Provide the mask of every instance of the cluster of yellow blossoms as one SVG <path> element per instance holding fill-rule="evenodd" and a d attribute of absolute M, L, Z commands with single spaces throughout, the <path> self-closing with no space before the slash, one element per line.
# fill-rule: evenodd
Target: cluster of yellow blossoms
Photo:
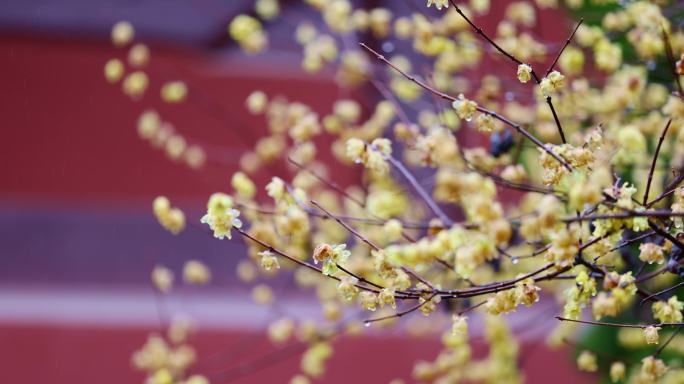
<path fill-rule="evenodd" d="M 153 201 L 153 212 L 160 224 L 166 229 L 175 235 L 181 232 L 185 227 L 186 223 L 184 214 L 182 210 L 176 207 L 172 207 L 167 197 L 159 196 Z"/>
<path fill-rule="evenodd" d="M 187 139 L 174 128 L 172 124 L 163 121 L 157 112 L 153 110 L 145 110 L 139 117 L 137 123 L 137 131 L 140 138 L 149 142 L 152 147 L 162 149 L 169 159 L 179 162 L 183 162 L 189 167 L 193 169 L 201 168 L 205 163 L 206 159 L 206 155 L 204 151 L 200 146 L 188 143 Z"/>
<path fill-rule="evenodd" d="M 226 238 L 231 239 L 231 230 L 234 228 L 242 228 L 242 223 L 238 217 L 240 214 L 239 210 L 233 208 L 233 201 L 231 197 L 222 193 L 215 193 L 210 198 L 207 204 L 207 213 L 201 218 L 201 222 L 208 225 L 216 238 L 221 239 Z"/>
<path fill-rule="evenodd" d="M 349 0 L 303 0 L 311 12 L 320 13 L 320 23 L 308 18 L 294 28 L 292 39 L 302 48 L 301 69 L 307 73 L 333 74 L 341 95 L 355 95 L 363 89 L 377 89 L 382 101 L 346 96 L 335 101 L 327 111 L 258 90 L 244 96 L 246 111 L 263 121 L 268 133 L 239 159 L 239 169 L 229 178 L 232 190 L 213 193 L 201 221 L 221 240 L 237 230 L 247 243 L 249 258 L 238 263 L 237 276 L 253 285 L 252 298 L 259 304 L 274 305 L 275 291 L 257 278 L 285 274 L 301 288 L 314 291 L 330 329 L 285 315 L 268 325 L 268 338 L 279 347 L 295 341 L 306 344 L 299 372 L 290 382 L 299 384 L 323 377 L 335 335 L 362 333 L 361 324 L 384 326 L 419 312 L 428 317 L 432 328 L 439 328 L 441 319 L 453 319 L 442 338 L 443 348 L 433 361 L 419 361 L 412 372 L 415 380 L 439 383 L 466 381 L 523 382 L 518 364 L 519 346 L 507 320 L 519 306 L 534 307 L 540 301 L 552 302 L 564 320 L 549 336 L 550 347 L 573 342 L 577 323 L 619 327 L 618 343 L 625 348 L 652 348 L 669 329 L 682 326 L 684 306 L 675 289 L 684 274 L 682 240 L 684 205 L 681 170 L 684 159 L 684 97 L 678 84 L 684 71 L 684 32 L 667 16 L 675 13 L 667 1 L 558 0 L 512 1 L 502 5 L 503 18 L 490 29 L 479 29 L 480 17 L 490 12 L 491 0 L 420 0 L 425 11 L 407 13 L 387 8 L 366 9 Z M 577 367 L 587 373 L 602 370 L 610 380 L 640 383 L 675 382 L 677 361 L 657 351 L 639 361 L 606 361 L 600 350 L 578 352 Z M 139 116 L 138 134 L 172 158 L 197 169 L 211 158 L 150 109 Z M 137 366 L 149 374 L 151 383 L 203 383 L 204 377 L 183 375 L 194 356 L 169 357 L 179 349 L 153 338 L 136 356 Z M 255 0 L 254 13 L 235 16 L 227 32 L 243 51 L 255 55 L 269 48 L 268 25 L 282 13 L 278 0 Z M 578 9 L 590 3 L 612 9 L 595 22 L 580 23 L 565 44 L 542 40 L 534 28 L 554 8 Z M 142 70 L 149 60 L 149 48 L 137 43 L 128 50 L 128 74 L 124 62 L 116 58 L 105 64 L 105 78 L 136 100 L 141 100 L 150 81 Z M 182 212 L 162 196 L 154 201 L 154 213 L 163 227 L 176 234 L 186 226 Z M 197 259 L 183 265 L 183 281 L 188 284 L 208 284 L 213 274 Z M 162 86 L 159 97 L 172 105 L 188 100 L 188 85 L 175 79 Z M 484 325 L 483 335 L 490 352 L 482 359 L 472 357 L 469 326 L 475 321 Z M 161 293 L 170 292 L 175 278 L 171 269 L 157 265 L 150 276 Z M 111 30 L 115 47 L 130 46 L 135 36 L 131 24 L 121 22 Z M 348 184 L 340 172 L 340 165 L 363 164 L 363 176 Z M 253 181 L 285 162 L 288 174 L 271 175 L 263 190 Z M 675 336 L 661 347 L 684 352 L 680 338 Z M 357 35 L 373 37 L 378 43 L 355 45 Z M 639 312 L 640 298 L 652 310 Z"/>

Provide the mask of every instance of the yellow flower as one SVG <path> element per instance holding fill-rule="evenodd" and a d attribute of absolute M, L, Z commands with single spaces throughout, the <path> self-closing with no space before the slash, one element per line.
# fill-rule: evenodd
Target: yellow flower
<path fill-rule="evenodd" d="M 662 264 L 665 260 L 662 247 L 654 243 L 642 243 L 639 248 L 640 252 L 639 257 L 640 260 L 648 263 L 649 264 L 657 263 L 658 264 Z"/>
<path fill-rule="evenodd" d="M 272 289 L 268 285 L 264 284 L 260 284 L 255 286 L 252 290 L 251 295 L 255 303 L 264 305 L 268 305 L 273 303 L 274 299 L 274 295 Z"/>
<path fill-rule="evenodd" d="M 150 55 L 149 48 L 144 44 L 135 44 L 130 50 L 128 56 L 128 60 L 129 64 L 133 67 L 143 67 L 148 63 Z"/>
<path fill-rule="evenodd" d="M 642 381 L 640 382 L 651 383 L 658 383 L 660 379 L 667 372 L 667 367 L 663 361 L 652 356 L 649 356 L 642 359 L 642 364 L 639 376 Z"/>
<path fill-rule="evenodd" d="M 231 179 L 231 184 L 237 193 L 237 194 L 246 199 L 252 199 L 256 193 L 256 186 L 248 176 L 242 172 L 236 172 Z"/>
<path fill-rule="evenodd" d="M 449 0 L 427 0 L 427 7 L 429 7 L 434 4 L 437 9 L 440 10 L 443 8 L 448 8 L 449 4 Z"/>
<path fill-rule="evenodd" d="M 211 273 L 209 269 L 206 265 L 201 262 L 197 260 L 191 260 L 186 262 L 183 269 L 183 279 L 186 283 L 194 285 L 204 285 L 208 283 L 211 279 Z"/>
<path fill-rule="evenodd" d="M 164 84 L 161 89 L 161 96 L 162 100 L 168 103 L 179 103 L 185 100 L 187 93 L 187 87 L 185 83 L 181 81 L 172 81 Z"/>
<path fill-rule="evenodd" d="M 185 214 L 178 208 L 172 208 L 168 199 L 163 196 L 158 196 L 153 203 L 153 211 L 160 225 L 173 234 L 176 235 L 182 231 L 185 227 Z"/>
<path fill-rule="evenodd" d="M 468 334 L 468 328 L 467 317 L 456 315 L 452 315 L 452 328 L 451 333 L 455 336 L 463 336 Z"/>
<path fill-rule="evenodd" d="M 116 59 L 111 59 L 105 64 L 104 71 L 105 76 L 106 80 L 110 83 L 115 83 L 119 81 L 123 77 L 124 69 L 124 65 L 120 60 Z"/>
<path fill-rule="evenodd" d="M 232 208 L 232 199 L 227 195 L 220 193 L 215 193 L 210 198 L 207 207 L 207 213 L 201 219 L 201 223 L 206 224 L 214 231 L 214 236 L 219 239 L 227 238 L 231 240 L 231 230 L 233 227 L 238 228 L 242 228 L 242 223 L 238 217 L 241 213 L 237 210 Z"/>
<path fill-rule="evenodd" d="M 256 53 L 260 52 L 267 47 L 268 42 L 268 38 L 259 21 L 252 17 L 241 13 L 232 20 L 228 28 L 229 35 L 235 40 L 246 53 Z"/>
<path fill-rule="evenodd" d="M 267 184 L 265 188 L 268 196 L 272 198 L 277 202 L 281 201 L 286 195 L 286 186 L 284 181 L 278 177 L 273 177 L 269 183 Z"/>
<path fill-rule="evenodd" d="M 271 20 L 278 16 L 280 12 L 280 6 L 278 0 L 257 0 L 255 4 L 255 9 L 258 15 L 262 18 L 266 20 Z"/>
<path fill-rule="evenodd" d="M 122 84 L 122 88 L 124 93 L 129 96 L 135 99 L 141 97 L 147 88 L 149 81 L 148 76 L 144 72 L 140 71 L 135 71 L 126 76 Z"/>
<path fill-rule="evenodd" d="M 268 104 L 268 97 L 264 92 L 260 91 L 253 91 L 247 98 L 245 102 L 246 106 L 248 110 L 251 114 L 258 115 L 264 112 Z"/>
<path fill-rule="evenodd" d="M 583 371 L 590 372 L 595 372 L 598 368 L 596 356 L 594 353 L 585 350 L 581 352 L 577 359 L 577 364 L 579 369 Z"/>
<path fill-rule="evenodd" d="M 516 302 L 524 305 L 528 307 L 539 301 L 539 293 L 537 293 L 542 289 L 534 285 L 534 279 L 529 278 L 516 283 L 516 289 L 514 290 L 516 297 Z"/>
<path fill-rule="evenodd" d="M 551 246 L 547 252 L 546 257 L 548 261 L 553 261 L 557 266 L 562 267 L 569 266 L 574 262 L 574 258 L 578 251 L 579 227 L 575 226 L 571 226 L 568 228 L 563 228 L 553 234 Z"/>
<path fill-rule="evenodd" d="M 288 341 L 294 332 L 295 328 L 295 324 L 291 319 L 287 318 L 281 318 L 270 324 L 267 331 L 268 336 L 270 341 L 276 344 L 282 344 Z"/>
<path fill-rule="evenodd" d="M 387 156 L 391 155 L 392 151 L 391 142 L 389 139 L 383 138 L 377 138 L 372 141 L 371 145 L 378 151 L 382 154 Z"/>
<path fill-rule="evenodd" d="M 263 269 L 267 271 L 270 271 L 274 269 L 279 269 L 280 267 L 278 260 L 276 256 L 273 252 L 267 250 L 265 251 L 259 252 L 260 259 L 260 263 Z"/>
<path fill-rule="evenodd" d="M 517 72 L 517 76 L 518 80 L 522 83 L 526 83 L 530 81 L 531 77 L 532 67 L 527 64 L 520 64 L 518 67 Z"/>
<path fill-rule="evenodd" d="M 161 121 L 160 117 L 156 111 L 152 110 L 145 110 L 139 117 L 137 123 L 137 131 L 139 136 L 143 139 L 147 140 L 151 139 L 159 132 L 161 125 Z"/>
<path fill-rule="evenodd" d="M 173 384 L 174 381 L 173 376 L 169 370 L 165 368 L 161 368 L 163 369 L 158 369 L 154 374 L 151 379 L 151 382 L 155 384 Z"/>
<path fill-rule="evenodd" d="M 643 331 L 644 337 L 647 344 L 658 344 L 659 342 L 659 337 L 658 332 L 661 328 L 659 327 L 649 326 L 643 329 Z"/>
<path fill-rule="evenodd" d="M 402 235 L 403 230 L 403 226 L 400 220 L 394 219 L 389 219 L 383 226 L 383 232 L 386 237 L 388 241 L 395 241 L 400 239 Z"/>
<path fill-rule="evenodd" d="M 394 310 L 396 307 L 395 297 L 395 293 L 394 289 L 390 288 L 383 288 L 378 295 L 378 299 L 380 306 L 380 307 L 384 307 L 386 305 L 391 306 Z"/>
<path fill-rule="evenodd" d="M 361 140 L 356 138 L 352 138 L 346 141 L 346 153 L 347 157 L 356 163 L 362 163 L 366 156 L 366 147 L 365 143 Z"/>
<path fill-rule="evenodd" d="M 476 121 L 476 124 L 478 131 L 485 133 L 489 133 L 493 131 L 494 129 L 494 123 L 493 119 L 491 115 L 487 113 L 484 113 L 479 115 Z"/>
<path fill-rule="evenodd" d="M 340 296 L 346 300 L 349 301 L 353 300 L 360 290 L 354 285 L 358 283 L 358 279 L 354 277 L 345 276 L 347 277 L 341 277 L 338 285 L 337 290 Z"/>
<path fill-rule="evenodd" d="M 622 362 L 618 361 L 613 363 L 612 362 L 610 369 L 610 375 L 611 381 L 616 382 L 623 380 L 625 376 L 626 370 L 625 364 Z"/>
<path fill-rule="evenodd" d="M 360 292 L 359 298 L 361 306 L 364 310 L 372 311 L 376 310 L 379 303 L 378 297 L 375 293 L 367 291 Z"/>
<path fill-rule="evenodd" d="M 112 42 L 115 46 L 120 47 L 125 46 L 133 40 L 135 33 L 133 26 L 129 22 L 125 21 L 120 21 L 115 24 L 112 29 L 111 34 L 111 38 Z"/>
<path fill-rule="evenodd" d="M 544 97 L 548 97 L 552 94 L 559 91 L 564 87 L 565 83 L 565 77 L 561 73 L 557 71 L 553 71 L 546 77 L 541 80 L 540 84 L 540 88 L 541 92 Z"/>
<path fill-rule="evenodd" d="M 154 267 L 151 276 L 152 281 L 155 286 L 160 292 L 165 293 L 171 289 L 173 284 L 174 278 L 173 272 L 169 269 L 165 267 L 159 265 Z"/>
<path fill-rule="evenodd" d="M 366 157 L 366 162 L 365 164 L 367 168 L 372 170 L 380 174 L 387 174 L 389 171 L 389 165 L 382 154 L 382 153 L 376 150 L 369 150 Z"/>
<path fill-rule="evenodd" d="M 191 376 L 186 380 L 185 384 L 208 384 L 210 383 L 208 379 L 204 376 L 197 374 Z"/>
<path fill-rule="evenodd" d="M 338 269 L 337 265 L 345 262 L 352 253 L 346 249 L 346 244 L 331 245 L 324 243 L 317 245 L 313 252 L 314 263 L 317 264 L 323 262 L 322 273 L 326 275 L 332 275 L 336 273 Z"/>
<path fill-rule="evenodd" d="M 667 302 L 661 301 L 656 302 L 652 306 L 652 310 L 654 318 L 663 323 L 675 323 L 682 322 L 683 319 L 682 310 L 684 308 L 684 304 L 678 300 L 676 296 L 672 296 Z"/>
<path fill-rule="evenodd" d="M 496 293 L 495 295 L 487 299 L 485 306 L 486 311 L 491 314 L 496 315 L 503 313 L 507 313 L 514 310 L 518 303 L 517 296 L 515 290 L 511 290 L 513 289 L 500 292 Z"/>
<path fill-rule="evenodd" d="M 452 106 L 456 111 L 459 118 L 468 121 L 472 120 L 472 116 L 477 110 L 477 104 L 473 101 L 466 99 L 463 94 L 459 94 L 458 99 L 452 102 Z"/>

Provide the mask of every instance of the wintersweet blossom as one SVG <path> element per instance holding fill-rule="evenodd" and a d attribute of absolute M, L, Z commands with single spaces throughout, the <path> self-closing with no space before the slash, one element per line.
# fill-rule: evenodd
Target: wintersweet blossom
<path fill-rule="evenodd" d="M 471 100 L 466 99 L 463 94 L 459 94 L 458 99 L 452 102 L 452 106 L 456 111 L 459 118 L 468 121 L 470 121 L 477 110 L 477 103 Z"/>
<path fill-rule="evenodd" d="M 530 81 L 531 79 L 532 67 L 527 64 L 520 64 L 518 67 L 517 72 L 517 76 L 518 80 L 522 83 L 526 83 Z"/>
<path fill-rule="evenodd" d="M 644 338 L 647 344 L 658 344 L 659 342 L 659 338 L 658 331 L 662 328 L 658 327 L 651 326 L 644 328 L 643 332 L 644 334 Z"/>
<path fill-rule="evenodd" d="M 448 8 L 449 4 L 449 1 L 447 0 L 427 0 L 427 7 L 429 7 L 433 5 L 439 10 L 441 10 L 443 8 Z"/>
<path fill-rule="evenodd" d="M 210 198 L 207 205 L 207 213 L 201 218 L 201 222 L 208 225 L 216 238 L 221 239 L 226 238 L 231 239 L 231 232 L 232 228 L 242 228 L 242 223 L 240 219 L 238 219 L 240 212 L 236 209 L 232 208 L 233 204 L 232 198 L 230 196 L 220 193 L 215 193 Z"/>

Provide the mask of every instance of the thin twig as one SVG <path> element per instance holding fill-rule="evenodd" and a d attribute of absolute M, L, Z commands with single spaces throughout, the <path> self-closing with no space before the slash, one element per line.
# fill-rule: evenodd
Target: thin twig
<path fill-rule="evenodd" d="M 654 357 L 657 357 L 669 344 L 676 336 L 681 330 L 683 326 L 679 325 L 675 330 L 668 338 L 653 354 Z"/>
<path fill-rule="evenodd" d="M 381 248 L 375 244 L 369 239 L 357 231 L 352 227 L 339 218 L 328 211 L 315 201 L 310 199 L 310 203 L 325 213 L 329 217 L 337 222 L 357 238 L 365 243 L 375 250 L 380 252 Z"/>
<path fill-rule="evenodd" d="M 430 195 L 425 190 L 415 178 L 411 172 L 399 161 L 390 155 L 383 154 L 384 158 L 398 171 L 399 171 L 402 175 L 416 191 L 423 201 L 427 204 L 430 209 L 442 222 L 445 226 L 450 227 L 454 225 L 454 221 L 446 215 Z M 377 147 L 372 149 L 377 150 Z"/>
<path fill-rule="evenodd" d="M 647 301 L 657 296 L 662 294 L 667 293 L 678 288 L 682 286 L 684 286 L 684 281 L 681 282 L 673 286 L 648 296 L 641 301 L 639 305 L 642 305 Z"/>
<path fill-rule="evenodd" d="M 646 211 L 633 211 L 617 213 L 598 214 L 594 214 L 579 216 L 572 216 L 563 218 L 560 220 L 566 223 L 589 220 L 598 220 L 621 219 L 625 219 L 637 217 L 667 218 L 676 217 L 684 217 L 684 212 L 675 212 L 663 210 L 648 210 Z"/>
<path fill-rule="evenodd" d="M 432 294 L 429 298 L 422 302 L 404 311 L 398 312 L 394 314 L 376 318 L 372 319 L 365 320 L 364 323 L 367 326 L 372 323 L 401 317 L 411 313 L 419 309 L 425 305 L 433 299 L 437 294 Z"/>
<path fill-rule="evenodd" d="M 664 198 L 674 193 L 678 186 L 684 179 L 684 172 L 681 173 L 666 186 L 664 192 L 645 206 L 647 208 L 649 208 Z"/>
<path fill-rule="evenodd" d="M 658 157 L 662 144 L 671 124 L 672 120 L 670 117 L 659 139 L 653 158 L 650 170 L 648 176 L 647 183 L 643 199 L 643 205 L 647 204 L 649 193 L 654 172 Z"/>
<path fill-rule="evenodd" d="M 322 182 L 337 192 L 344 197 L 353 202 L 359 206 L 365 208 L 365 203 L 347 192 L 339 186 L 336 182 L 329 180 L 321 175 L 302 164 L 293 159 L 292 157 L 288 156 L 288 161 L 295 166 L 300 169 L 308 173 L 318 180 Z"/>
<path fill-rule="evenodd" d="M 655 232 L 664 237 L 670 241 L 676 246 L 680 248 L 680 250 L 684 251 L 684 244 L 677 239 L 666 231 L 662 229 L 657 225 L 649 220 L 649 225 Z"/>
<path fill-rule="evenodd" d="M 577 24 L 574 29 L 570 36 L 567 38 L 563 46 L 559 51 L 557 55 L 554 60 L 548 68 L 546 72 L 546 76 L 548 76 L 553 70 L 559 59 L 564 51 L 570 43 L 574 37 L 577 31 L 582 24 L 584 20 L 583 17 Z"/>
<path fill-rule="evenodd" d="M 684 323 L 668 323 L 646 324 L 647 325 L 639 324 L 627 324 L 613 323 L 593 321 L 578 320 L 572 319 L 557 316 L 555 317 L 557 320 L 564 321 L 573 322 L 592 325 L 607 326 L 611 327 L 632 328 L 637 328 L 642 329 L 647 328 L 652 326 L 655 327 L 682 326 L 683 327 Z"/>

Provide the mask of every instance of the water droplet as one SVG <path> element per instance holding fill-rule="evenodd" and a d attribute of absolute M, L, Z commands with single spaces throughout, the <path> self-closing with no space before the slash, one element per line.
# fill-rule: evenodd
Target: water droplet
<path fill-rule="evenodd" d="M 472 116 L 469 116 L 464 119 L 469 122 L 472 120 Z"/>
<path fill-rule="evenodd" d="M 365 323 L 364 321 L 364 325 L 365 327 L 369 327 L 371 326 L 371 322 L 370 321 L 366 321 Z"/>
<path fill-rule="evenodd" d="M 511 260 L 512 264 L 517 264 L 519 261 L 520 260 L 516 257 L 512 257 Z"/>

